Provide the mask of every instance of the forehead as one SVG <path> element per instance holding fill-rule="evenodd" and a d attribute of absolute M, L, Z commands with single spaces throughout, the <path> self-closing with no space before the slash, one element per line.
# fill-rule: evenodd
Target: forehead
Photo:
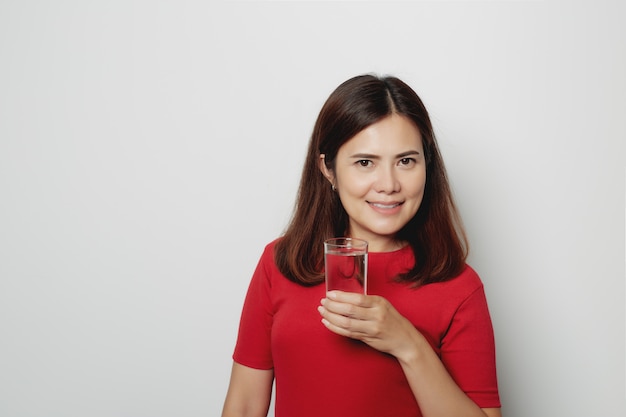
<path fill-rule="evenodd" d="M 406 117 L 401 115 L 393 114 L 369 126 L 358 133 L 341 146 L 338 153 L 348 156 L 354 153 L 369 153 L 378 155 L 395 154 L 412 150 L 416 150 L 422 152 L 422 138 L 420 132 L 412 121 Z"/>

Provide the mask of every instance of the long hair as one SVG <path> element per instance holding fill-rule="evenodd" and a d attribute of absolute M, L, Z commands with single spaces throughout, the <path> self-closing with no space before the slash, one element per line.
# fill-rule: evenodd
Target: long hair
<path fill-rule="evenodd" d="M 392 114 L 398 114 L 411 119 L 421 133 L 426 161 L 426 183 L 422 202 L 414 217 L 398 232 L 397 238 L 411 245 L 415 260 L 413 268 L 397 277 L 399 281 L 412 283 L 416 286 L 448 280 L 458 275 L 464 269 L 468 251 L 467 239 L 453 199 L 443 161 L 439 151 L 428 112 L 418 95 L 407 84 L 395 77 L 379 77 L 372 75 L 360 75 L 344 82 L 333 91 L 321 109 L 313 130 L 307 153 L 292 219 L 284 234 L 275 245 L 275 262 L 281 273 L 291 280 L 302 285 L 309 286 L 323 282 L 323 240 L 333 237 L 341 236 L 348 232 L 349 218 L 336 192 L 332 190 L 319 168 L 320 155 L 325 154 L 325 162 L 330 169 L 334 169 L 335 158 L 340 147 L 362 130 Z"/>

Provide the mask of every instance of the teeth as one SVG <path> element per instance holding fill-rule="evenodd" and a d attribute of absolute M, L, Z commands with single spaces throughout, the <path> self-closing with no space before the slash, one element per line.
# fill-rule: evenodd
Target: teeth
<path fill-rule="evenodd" d="M 398 203 L 392 204 L 387 205 L 378 203 L 372 203 L 372 205 L 378 208 L 386 209 L 390 209 L 398 206 L 399 205 Z"/>

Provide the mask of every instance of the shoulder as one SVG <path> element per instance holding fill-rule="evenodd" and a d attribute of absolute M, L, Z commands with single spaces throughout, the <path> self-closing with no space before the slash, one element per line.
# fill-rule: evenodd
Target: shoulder
<path fill-rule="evenodd" d="M 427 284 L 424 288 L 426 291 L 439 294 L 445 294 L 445 298 L 449 301 L 455 304 L 462 303 L 463 301 L 477 292 L 483 292 L 483 284 L 477 272 L 470 266 L 466 264 L 464 268 L 460 274 L 446 281 L 438 283 Z"/>
<path fill-rule="evenodd" d="M 276 245 L 282 238 L 283 237 L 279 237 L 267 243 L 263 249 L 263 257 L 268 256 L 274 256 L 274 252 Z"/>
<path fill-rule="evenodd" d="M 457 285 L 461 287 L 466 288 L 470 290 L 474 290 L 483 287 L 483 283 L 478 274 L 470 265 L 466 264 L 462 272 L 456 277 L 451 280 L 453 282 Z"/>
<path fill-rule="evenodd" d="M 279 237 L 267 243 L 264 247 L 258 261 L 257 269 L 261 269 L 265 270 L 267 275 L 274 275 L 278 269 L 275 260 L 275 255 L 276 247 L 277 243 L 282 239 Z"/>

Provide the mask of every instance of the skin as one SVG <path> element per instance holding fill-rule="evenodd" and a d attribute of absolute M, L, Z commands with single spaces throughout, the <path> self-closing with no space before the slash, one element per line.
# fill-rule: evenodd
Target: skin
<path fill-rule="evenodd" d="M 233 362 L 229 387 L 226 397 L 222 413 L 222 417 L 266 417 L 269 409 L 274 376 L 273 370 L 261 370 L 252 368 Z"/>
<path fill-rule="evenodd" d="M 350 236 L 367 240 L 371 252 L 382 252 L 395 250 L 406 244 L 395 239 L 396 234 L 417 211 L 422 201 L 426 178 L 426 172 L 421 135 L 413 123 L 403 116 L 394 114 L 368 127 L 347 142 L 339 149 L 333 172 L 326 167 L 324 155 L 320 155 L 320 170 L 336 189 L 349 217 Z M 340 335 L 362 341 L 373 348 L 396 357 L 419 404 L 423 417 L 501 417 L 500 408 L 481 409 L 458 387 L 422 334 L 383 297 L 336 291 L 331 291 L 322 299 L 318 308 L 322 323 L 328 330 Z M 222 417 L 266 417 L 270 400 L 274 372 L 252 369 L 235 363 Z"/>

